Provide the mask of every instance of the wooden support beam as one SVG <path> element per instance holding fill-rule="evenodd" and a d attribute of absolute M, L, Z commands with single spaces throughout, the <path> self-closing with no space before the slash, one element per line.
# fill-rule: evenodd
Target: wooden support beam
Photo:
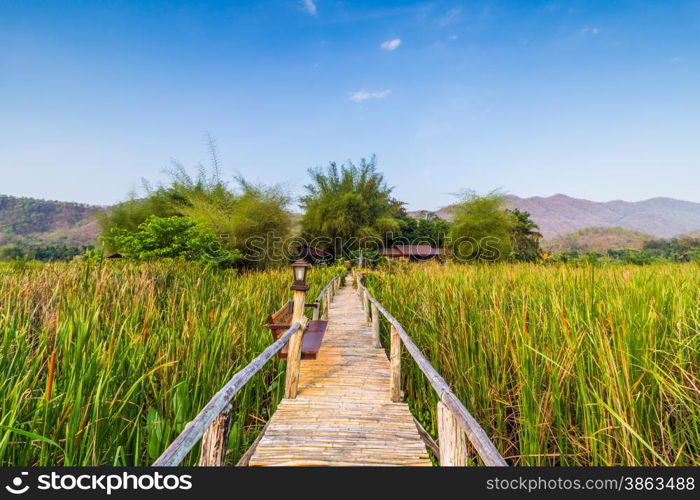
<path fill-rule="evenodd" d="M 259 443 L 263 437 L 265 432 L 270 425 L 268 421 L 258 435 L 247 451 L 244 453 L 236 464 L 236 467 L 245 467 L 249 465 L 250 461 L 256 450 Z"/>
<path fill-rule="evenodd" d="M 380 319 L 378 310 L 375 304 L 371 304 L 371 315 L 372 325 L 373 339 L 375 347 L 382 348 L 381 342 L 380 335 Z"/>
<path fill-rule="evenodd" d="M 393 402 L 401 402 L 401 385 L 400 381 L 401 377 L 401 340 L 397 330 L 392 324 L 391 328 L 390 351 L 390 365 L 391 369 L 390 384 L 390 397 Z"/>
<path fill-rule="evenodd" d="M 440 454 L 440 466 L 466 466 L 466 463 L 468 455 L 466 439 L 466 435 L 458 421 L 448 407 L 439 401 L 437 405 L 438 429 L 438 435 Z"/>
<path fill-rule="evenodd" d="M 285 397 L 292 399 L 296 398 L 298 390 L 298 385 L 300 372 L 301 350 L 302 339 L 305 328 L 301 328 L 292 335 L 288 347 L 285 387 Z M 305 326 L 304 310 L 304 306 L 306 295 L 306 291 L 294 290 L 294 306 L 292 320 L 293 324 L 298 322 Z"/>
<path fill-rule="evenodd" d="M 426 446 L 433 454 L 438 461 L 440 461 L 440 449 L 438 445 L 432 437 L 424 428 L 414 416 L 413 420 L 418 430 L 420 436 Z"/>
<path fill-rule="evenodd" d="M 207 429 L 203 435 L 199 462 L 199 466 L 222 466 L 225 458 L 230 430 L 232 408 L 230 404 L 224 411 L 217 416 Z"/>

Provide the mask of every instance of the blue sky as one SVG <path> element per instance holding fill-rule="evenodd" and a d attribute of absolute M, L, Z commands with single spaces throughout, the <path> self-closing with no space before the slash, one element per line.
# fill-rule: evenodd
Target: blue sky
<path fill-rule="evenodd" d="M 496 188 L 522 196 L 565 194 L 602 201 L 669 196 L 700 202 L 700 3 L 696 1 L 435 2 L 306 0 L 205 2 L 156 1 L 140 2 L 3 0 L 0 4 L 0 193 L 105 204 L 121 200 L 145 178 L 158 182 L 172 157 L 188 166 L 207 161 L 206 133 L 215 136 L 225 173 L 267 183 L 282 183 L 299 195 L 310 167 L 375 154 L 396 196 L 414 208 L 437 208 L 453 200 L 451 194 L 466 188 L 484 192 Z"/>

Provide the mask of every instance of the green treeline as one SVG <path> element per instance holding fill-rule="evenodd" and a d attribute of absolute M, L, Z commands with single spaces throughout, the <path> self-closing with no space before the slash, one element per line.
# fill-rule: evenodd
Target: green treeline
<path fill-rule="evenodd" d="M 155 187 L 145 184 L 145 193 L 103 210 L 77 204 L 65 204 L 66 224 L 79 224 L 96 217 L 100 228 L 99 251 L 90 251 L 90 257 L 114 256 L 139 260 L 172 258 L 203 262 L 222 267 L 268 268 L 284 265 L 303 242 L 329 252 L 335 260 L 363 257 L 364 262 L 379 263 L 381 250 L 401 244 L 425 244 L 444 250 L 444 254 L 462 262 L 518 261 L 523 262 L 567 262 L 605 260 L 628 263 L 681 262 L 700 260 L 700 239 L 691 237 L 645 241 L 641 249 L 611 250 L 603 254 L 567 248 L 549 254 L 541 249 L 542 234 L 527 212 L 509 208 L 503 193 L 493 192 L 482 195 L 464 190 L 447 209 L 450 221 L 429 212 L 408 213 L 404 203 L 393 195 L 393 189 L 377 167 L 376 157 L 343 163 L 331 162 L 326 166 L 308 169 L 309 181 L 299 199 L 294 199 L 284 187 L 251 183 L 238 175 L 228 182 L 221 177 L 215 147 L 210 143 L 211 169 L 199 168 L 197 175 L 190 175 L 182 165 L 175 163 L 166 182 Z M 0 240 L 0 260 L 70 260 L 85 253 L 86 245 L 71 243 L 43 244 Z M 51 228 L 57 224 L 45 214 L 53 202 L 43 202 L 33 208 L 27 219 L 20 216 L 28 203 L 27 199 L 0 197 L 3 214 L 0 227 L 7 234 L 27 233 L 30 227 Z M 297 202 L 302 215 L 295 215 L 293 202 Z"/>

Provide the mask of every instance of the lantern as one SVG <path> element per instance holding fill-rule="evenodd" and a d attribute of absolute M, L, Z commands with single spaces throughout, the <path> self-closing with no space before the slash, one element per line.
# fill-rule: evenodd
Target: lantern
<path fill-rule="evenodd" d="M 294 281 L 293 285 L 289 288 L 292 290 L 302 291 L 306 291 L 310 288 L 306 283 L 306 277 L 307 269 L 312 266 L 305 261 L 300 259 L 293 263 L 291 265 L 293 271 Z"/>

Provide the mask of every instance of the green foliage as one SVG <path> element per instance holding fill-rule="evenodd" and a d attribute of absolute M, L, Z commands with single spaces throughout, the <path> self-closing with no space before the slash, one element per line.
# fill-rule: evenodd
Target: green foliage
<path fill-rule="evenodd" d="M 357 249 L 361 244 L 356 238 L 380 243 L 384 242 L 388 235 L 398 233 L 399 225 L 396 216 L 401 204 L 391 198 L 391 188 L 387 186 L 383 176 L 376 168 L 376 158 L 372 157 L 369 161 L 362 159 L 358 166 L 350 162 L 340 166 L 332 161 L 326 169 L 318 168 L 308 170 L 313 181 L 305 187 L 306 193 L 301 199 L 301 205 L 305 212 L 301 222 L 303 237 L 308 241 L 312 241 L 316 238 L 322 238 L 328 242 L 315 245 L 339 254 L 342 247 L 348 250 Z"/>
<path fill-rule="evenodd" d="M 658 239 L 647 241 L 643 247 L 644 252 L 648 253 L 651 257 L 659 259 L 666 259 L 679 262 L 687 262 L 700 260 L 700 237 L 685 236 L 684 237 L 665 239 Z"/>
<path fill-rule="evenodd" d="M 25 256 L 25 252 L 23 248 L 18 245 L 5 245 L 0 248 L 0 261 L 12 261 L 24 258 Z"/>
<path fill-rule="evenodd" d="M 242 258 L 242 253 L 233 251 L 225 254 L 220 253 L 220 244 L 218 238 L 210 231 L 198 225 L 191 219 L 184 217 L 171 217 L 163 218 L 152 215 L 139 225 L 136 231 L 129 230 L 116 227 L 111 229 L 111 236 L 105 239 L 111 248 L 114 248 L 125 257 L 143 260 L 151 260 L 165 258 L 182 258 L 193 261 L 210 261 L 215 258 L 221 265 L 233 265 Z"/>
<path fill-rule="evenodd" d="M 585 252 L 575 248 L 571 250 L 559 252 L 554 255 L 553 262 L 560 262 L 577 263 L 586 261 L 595 258 L 598 262 L 603 260 L 615 263 L 626 264 L 647 265 L 657 263 L 673 263 L 700 262 L 700 238 L 686 236 L 677 238 L 665 239 L 651 239 L 647 236 L 640 248 L 633 247 L 629 248 L 610 249 L 604 252 L 589 251 Z M 609 228 L 613 230 L 618 230 L 625 234 L 629 231 L 617 228 Z M 588 234 L 588 230 L 580 230 L 579 234 Z M 597 230 L 599 228 L 591 228 Z"/>
<path fill-rule="evenodd" d="M 45 262 L 68 261 L 81 254 L 87 249 L 92 247 L 85 247 L 69 246 L 61 244 L 37 246 L 27 246 L 14 244 L 0 247 L 0 261 L 11 261 L 20 259 L 35 260 Z"/>
<path fill-rule="evenodd" d="M 505 198 L 499 193 L 493 192 L 481 197 L 471 192 L 464 193 L 460 202 L 452 206 L 453 219 L 450 234 L 450 242 L 455 258 L 460 261 L 476 261 L 487 262 L 502 261 L 510 259 L 513 253 L 513 246 L 511 238 L 514 221 L 512 215 L 505 208 Z"/>

